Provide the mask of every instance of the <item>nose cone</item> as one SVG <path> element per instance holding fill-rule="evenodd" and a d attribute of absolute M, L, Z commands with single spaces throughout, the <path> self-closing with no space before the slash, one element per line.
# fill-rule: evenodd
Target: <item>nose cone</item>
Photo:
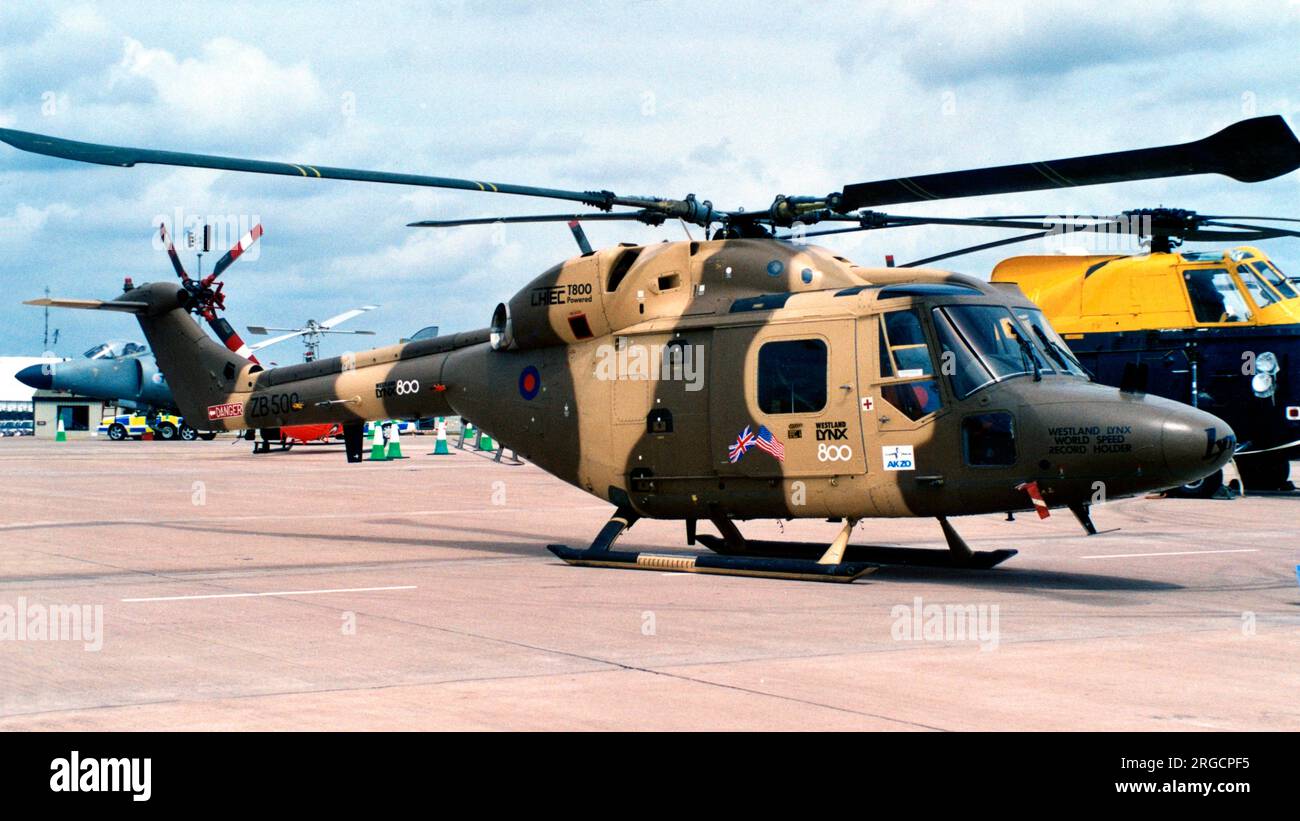
<path fill-rule="evenodd" d="M 23 368 L 15 374 L 15 378 L 22 383 L 37 390 L 47 390 L 53 387 L 53 365 L 44 364 L 42 365 L 33 365 Z"/>
<path fill-rule="evenodd" d="M 1181 407 L 1170 412 L 1163 421 L 1161 433 L 1161 446 L 1164 462 L 1172 484 L 1179 485 L 1196 481 L 1220 469 L 1232 458 L 1236 445 L 1235 433 L 1224 421 L 1213 415 L 1190 407 Z"/>

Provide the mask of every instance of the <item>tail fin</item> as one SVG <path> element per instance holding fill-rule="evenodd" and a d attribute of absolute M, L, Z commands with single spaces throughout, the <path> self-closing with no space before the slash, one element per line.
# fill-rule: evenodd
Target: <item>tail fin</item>
<path fill-rule="evenodd" d="M 172 390 L 173 396 L 186 421 L 196 428 L 242 427 L 242 418 L 232 418 L 226 423 L 217 422 L 235 404 L 240 404 L 251 388 L 250 373 L 261 368 L 216 342 L 203 331 L 186 309 L 190 297 L 187 291 L 173 283 L 147 283 L 124 293 L 121 298 L 109 301 L 66 299 L 33 299 L 28 304 L 134 313 Z M 210 418 L 209 408 L 222 407 L 222 413 Z"/>

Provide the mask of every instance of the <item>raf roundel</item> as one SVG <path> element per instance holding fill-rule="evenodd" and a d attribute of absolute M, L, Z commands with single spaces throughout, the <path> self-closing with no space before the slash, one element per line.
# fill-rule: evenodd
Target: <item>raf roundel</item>
<path fill-rule="evenodd" d="M 520 375 L 518 383 L 520 395 L 526 400 L 532 400 L 537 396 L 541 388 L 541 380 L 539 371 L 536 367 L 530 365 L 523 369 Z"/>

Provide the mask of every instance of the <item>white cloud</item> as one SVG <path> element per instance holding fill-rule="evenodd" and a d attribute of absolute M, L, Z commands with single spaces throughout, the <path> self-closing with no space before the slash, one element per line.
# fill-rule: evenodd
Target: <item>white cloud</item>
<path fill-rule="evenodd" d="M 0 3 L 0 125 L 93 141 L 552 186 L 710 199 L 720 207 L 765 207 L 776 194 L 824 194 L 851 182 L 992 163 L 1018 162 L 1194 139 L 1250 114 L 1287 113 L 1300 128 L 1298 6 L 1152 2 L 1111 8 L 1077 0 L 1069 4 L 808 4 L 783 11 L 760 5 L 702 8 L 691 2 L 481 8 L 468 4 L 312 7 L 302 4 L 242 4 L 219 20 L 203 5 L 140 0 L 111 14 L 80 6 Z M 52 289 L 71 295 L 111 294 L 127 272 L 139 281 L 171 276 L 167 263 L 148 250 L 156 214 L 259 214 L 267 228 L 261 255 L 228 272 L 234 320 L 285 324 L 367 302 L 385 304 L 366 322 L 389 339 L 431 322 L 453 331 L 481 326 L 494 304 L 575 250 L 563 225 L 511 226 L 500 244 L 494 227 L 416 231 L 402 226 L 416 219 L 566 211 L 572 206 L 529 198 L 138 166 L 134 169 L 93 168 L 16 155 L 0 145 L 0 285 L 21 294 L 32 271 L 46 272 Z M 1295 214 L 1300 173 L 1254 187 L 1206 177 L 904 206 L 900 214 L 1099 213 L 1164 204 L 1211 212 Z M 930 227 L 820 239 L 868 265 L 893 252 L 903 261 L 998 237 L 979 230 Z M 593 244 L 682 238 L 675 222 L 657 230 L 633 224 L 590 224 Z M 20 307 L 0 304 L 0 350 L 19 347 Z M 953 261 L 951 266 L 979 274 L 1026 244 Z M 1277 240 L 1266 246 L 1287 268 L 1300 269 L 1300 240 Z M 65 324 L 70 346 L 89 347 L 104 325 Z M 42 93 L 53 91 L 59 104 L 53 117 L 41 113 Z"/>
<path fill-rule="evenodd" d="M 223 36 L 205 43 L 197 56 L 180 58 L 165 49 L 148 47 L 141 42 L 127 36 L 121 61 L 110 73 L 109 89 L 143 80 L 151 86 L 172 133 L 230 134 L 307 127 L 326 113 L 326 98 L 320 83 L 305 62 L 282 67 L 257 48 Z"/>
<path fill-rule="evenodd" d="M 7 246 L 22 245 L 35 241 L 41 232 L 53 218 L 68 220 L 77 217 L 77 210 L 60 203 L 55 203 L 41 208 L 37 208 L 23 204 L 18 205 L 11 214 L 0 214 L 0 242 Z"/>

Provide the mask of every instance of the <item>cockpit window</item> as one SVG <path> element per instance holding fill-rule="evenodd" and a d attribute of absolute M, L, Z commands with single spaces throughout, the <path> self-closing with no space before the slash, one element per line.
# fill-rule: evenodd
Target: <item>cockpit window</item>
<path fill-rule="evenodd" d="M 1250 311 L 1228 272 L 1221 268 L 1189 268 L 1183 272 L 1183 279 L 1187 284 L 1187 295 L 1192 299 L 1192 311 L 1196 316 L 1196 322 L 1244 322 L 1250 319 Z"/>
<path fill-rule="evenodd" d="M 140 343 L 121 341 L 108 341 L 95 346 L 85 352 L 83 356 L 90 359 L 112 359 L 140 355 L 148 352 L 148 347 Z"/>
<path fill-rule="evenodd" d="M 1237 271 L 1243 284 L 1257 306 L 1264 308 L 1281 300 L 1272 290 L 1250 266 L 1244 264 L 1238 266 Z"/>
<path fill-rule="evenodd" d="M 888 348 L 882 348 L 882 357 L 890 357 L 893 361 L 893 371 L 901 378 L 907 378 L 933 375 L 933 366 L 918 314 L 913 309 L 884 313 L 884 331 L 888 341 Z M 882 366 L 882 373 L 886 370 Z"/>
<path fill-rule="evenodd" d="M 965 343 L 993 377 L 998 380 L 1010 377 L 1053 370 L 1024 330 L 1006 307 L 994 305 L 948 305 L 939 309 L 952 324 Z"/>
<path fill-rule="evenodd" d="M 885 313 L 880 317 L 879 330 L 880 370 L 881 378 L 892 380 L 880 386 L 880 396 L 914 422 L 940 410 L 942 403 L 937 383 L 933 378 L 934 368 L 927 341 L 923 331 L 919 314 L 913 308 Z"/>
<path fill-rule="evenodd" d="M 1043 350 L 1057 372 L 1077 376 L 1087 376 L 1086 371 L 1065 342 L 1046 320 L 1041 309 L 1018 309 L 1015 312 L 1021 323 L 1028 328 L 1037 343 Z"/>
<path fill-rule="evenodd" d="M 940 350 L 941 371 L 947 376 L 954 395 L 959 399 L 963 399 L 983 387 L 996 381 L 992 374 L 983 366 L 971 350 L 962 340 L 940 308 L 934 308 L 933 314 Z"/>
<path fill-rule="evenodd" d="M 1271 284 L 1285 300 L 1295 298 L 1297 294 L 1292 285 L 1278 270 L 1263 261 L 1258 261 L 1252 264 L 1257 273 Z"/>

